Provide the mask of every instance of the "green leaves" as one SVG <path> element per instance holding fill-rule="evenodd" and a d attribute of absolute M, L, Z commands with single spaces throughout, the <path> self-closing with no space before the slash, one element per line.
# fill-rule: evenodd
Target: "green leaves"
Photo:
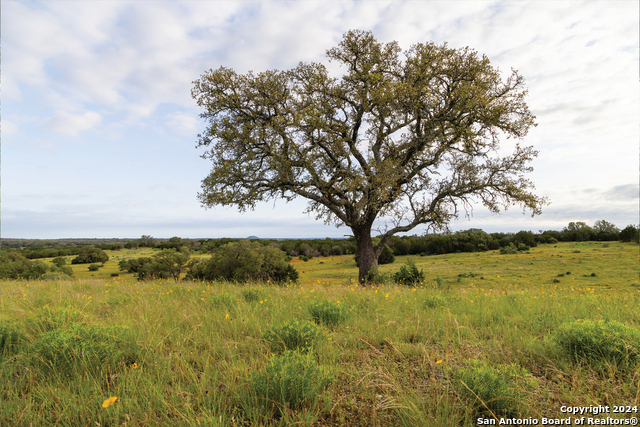
<path fill-rule="evenodd" d="M 71 261 L 72 264 L 93 263 L 101 263 L 105 262 L 109 260 L 109 257 L 102 249 L 90 247 L 88 248 L 83 248 L 78 256 Z"/>
<path fill-rule="evenodd" d="M 208 261 L 193 264 L 187 276 L 189 278 L 211 281 L 221 279 L 230 281 L 267 280 L 278 283 L 298 280 L 298 273 L 285 259 L 286 254 L 281 250 L 271 246 L 262 246 L 259 242 L 243 241 L 229 243 L 218 248 Z"/>
<path fill-rule="evenodd" d="M 401 266 L 400 270 L 393 275 L 393 280 L 397 283 L 408 286 L 415 286 L 425 281 L 425 276 L 423 270 L 418 270 L 415 263 L 415 260 L 408 258 L 406 264 Z"/>

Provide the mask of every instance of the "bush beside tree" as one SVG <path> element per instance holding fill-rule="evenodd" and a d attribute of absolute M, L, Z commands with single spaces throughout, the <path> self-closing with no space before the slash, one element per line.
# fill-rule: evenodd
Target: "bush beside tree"
<path fill-rule="evenodd" d="M 409 286 L 418 284 L 424 282 L 425 276 L 423 270 L 418 270 L 415 263 L 413 259 L 409 258 L 406 264 L 402 265 L 399 271 L 394 274 L 393 278 L 396 283 Z"/>
<path fill-rule="evenodd" d="M 180 279 L 180 275 L 186 270 L 187 266 L 191 259 L 188 250 L 179 251 L 170 249 L 163 250 L 159 253 L 154 255 L 151 262 L 146 264 L 139 273 L 139 279 L 152 278 L 165 278 L 172 277 L 176 282 Z"/>
<path fill-rule="evenodd" d="M 109 257 L 102 249 L 96 248 L 83 248 L 79 255 L 70 262 L 73 264 L 82 264 L 103 263 L 108 261 Z"/>
<path fill-rule="evenodd" d="M 195 263 L 191 265 L 187 274 L 187 278 L 210 281 L 222 279 L 224 280 L 244 282 L 254 280 L 281 282 L 290 281 L 296 282 L 298 278 L 298 272 L 286 260 L 286 253 L 272 246 L 264 246 L 257 242 L 243 241 L 229 243 L 219 248 L 208 261 Z"/>
<path fill-rule="evenodd" d="M 127 271 L 131 273 L 139 273 L 144 267 L 148 263 L 152 262 L 152 257 L 138 257 L 140 258 L 125 259 L 120 261 L 119 264 L 120 271 Z"/>
<path fill-rule="evenodd" d="M 61 267 L 65 265 L 66 263 L 66 259 L 60 256 L 55 258 L 52 261 L 52 263 L 58 267 Z"/>

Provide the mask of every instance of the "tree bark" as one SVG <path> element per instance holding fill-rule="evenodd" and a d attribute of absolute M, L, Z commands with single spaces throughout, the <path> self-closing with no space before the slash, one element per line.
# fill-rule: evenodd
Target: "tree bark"
<path fill-rule="evenodd" d="M 374 248 L 371 236 L 371 226 L 365 226 L 361 228 L 352 228 L 357 246 L 357 253 L 359 268 L 359 283 L 365 285 L 367 281 L 367 275 L 372 266 L 378 266 L 378 257 Z"/>

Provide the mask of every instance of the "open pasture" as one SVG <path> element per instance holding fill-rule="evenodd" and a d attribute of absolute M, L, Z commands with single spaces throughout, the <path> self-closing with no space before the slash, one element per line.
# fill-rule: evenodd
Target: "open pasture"
<path fill-rule="evenodd" d="M 614 418 L 639 417 L 632 410 L 640 405 L 640 289 L 637 244 L 585 242 L 538 246 L 529 252 L 503 256 L 496 251 L 415 257 L 417 266 L 426 272 L 426 281 L 415 286 L 380 285 L 362 288 L 355 283 L 357 272 L 352 256 L 320 258 L 293 263 L 301 273 L 300 284 L 283 286 L 260 283 L 243 284 L 160 281 L 139 282 L 116 268 L 121 256 L 144 256 L 143 250 L 111 252 L 109 262 L 97 272 L 82 271 L 87 265 L 73 265 L 77 278 L 69 281 L 0 281 L 0 332 L 3 338 L 0 366 L 0 425 L 116 426 L 204 425 L 208 426 L 299 425 L 328 426 L 478 426 L 477 418 L 567 418 L 561 406 L 626 405 L 632 412 L 604 414 Z M 405 258 L 399 256 L 393 264 L 380 266 L 380 273 L 397 271 Z M 575 338 L 587 345 L 566 348 Z M 313 384 L 326 386 L 314 391 Z"/>
<path fill-rule="evenodd" d="M 429 282 L 439 276 L 446 282 L 453 284 L 488 283 L 503 286 L 524 284 L 559 285 L 554 279 L 561 279 L 561 283 L 568 285 L 572 283 L 582 286 L 591 285 L 604 288 L 629 287 L 640 282 L 639 273 L 638 245 L 633 243 L 607 242 L 571 242 L 552 245 L 540 245 L 525 253 L 503 255 L 496 251 L 425 256 L 397 256 L 395 263 L 379 266 L 379 273 L 391 273 L 397 271 L 407 258 L 413 258 L 418 268 L 424 270 Z M 300 285 L 349 283 L 357 280 L 358 270 L 352 255 L 313 258 L 305 262 L 295 257 L 291 262 L 300 274 Z M 105 251 L 111 259 L 97 272 L 89 272 L 87 264 L 69 264 L 75 256 L 66 256 L 68 266 L 72 267 L 75 279 L 110 279 L 112 274 L 117 274 L 120 279 L 134 278 L 135 274 L 119 271 L 118 262 L 123 259 L 152 256 L 157 250 L 146 248 L 115 251 Z M 477 275 L 476 279 L 458 281 L 459 274 L 472 273 Z M 193 257 L 206 259 L 210 256 L 198 254 Z M 568 273 L 565 278 L 557 275 Z M 52 259 L 42 259 L 48 263 Z"/>

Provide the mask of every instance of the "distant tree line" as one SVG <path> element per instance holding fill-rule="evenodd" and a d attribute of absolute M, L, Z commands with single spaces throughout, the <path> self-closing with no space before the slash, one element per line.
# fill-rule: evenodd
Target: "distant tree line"
<path fill-rule="evenodd" d="M 81 247 L 101 245 L 111 245 L 119 243 L 123 244 L 135 239 L 113 238 L 78 238 L 56 239 L 27 239 L 5 238 L 1 238 L 0 241 L 2 249 L 14 248 L 12 249 L 28 249 L 51 248 L 60 248 Z"/>
<path fill-rule="evenodd" d="M 232 281 L 259 280 L 277 282 L 297 281 L 298 273 L 289 262 L 294 256 L 304 260 L 319 256 L 352 255 L 356 253 L 356 244 L 354 238 L 340 239 L 301 239 L 295 240 L 243 239 L 184 239 L 177 237 L 158 239 L 144 235 L 139 239 L 125 243 L 119 242 L 102 245 L 52 248 L 11 249 L 0 252 L 0 278 L 16 279 L 67 278 L 73 275 L 72 269 L 65 265 L 67 256 L 76 255 L 71 264 L 90 264 L 89 268 L 95 270 L 110 259 L 104 251 L 143 247 L 159 249 L 153 256 L 125 259 L 120 262 L 120 269 L 137 274 L 139 279 L 167 278 L 210 281 L 221 279 Z M 522 231 L 515 233 L 487 233 L 479 229 L 474 229 L 442 234 L 428 234 L 424 236 L 395 236 L 390 239 L 380 259 L 381 264 L 393 262 L 397 255 L 434 255 L 461 252 L 472 252 L 496 250 L 506 254 L 529 249 L 541 243 L 550 244 L 574 241 L 609 241 L 638 242 L 640 237 L 639 228 L 631 225 L 622 230 L 605 221 L 596 221 L 593 228 L 582 222 L 571 222 L 562 231 L 550 230 L 538 232 Z M 189 256 L 196 253 L 211 253 L 211 259 L 204 261 Z M 35 261 L 36 258 L 53 258 L 51 264 Z M 416 271 L 412 276 L 419 277 Z"/>
<path fill-rule="evenodd" d="M 411 236 L 395 237 L 390 240 L 389 245 L 393 251 L 394 255 L 431 255 L 461 252 L 472 252 L 492 250 L 511 247 L 519 248 L 534 247 L 540 244 L 551 244 L 559 242 L 584 241 L 608 241 L 639 242 L 639 228 L 631 225 L 621 231 L 612 224 L 602 221 L 596 221 L 595 227 L 589 227 L 583 222 L 571 222 L 561 231 L 554 230 L 540 231 L 536 233 L 529 231 L 520 231 L 516 233 L 487 233 L 479 229 L 472 229 L 444 234 L 430 234 L 423 236 Z"/>
<path fill-rule="evenodd" d="M 487 233 L 479 229 L 471 229 L 452 233 L 432 234 L 421 236 L 392 236 L 386 245 L 392 250 L 390 254 L 386 251 L 385 256 L 412 255 L 433 255 L 460 252 L 471 252 L 484 251 L 522 245 L 534 247 L 541 243 L 552 243 L 578 241 L 609 241 L 638 242 L 640 237 L 638 226 L 630 225 L 621 230 L 607 221 L 599 220 L 592 227 L 583 222 L 571 222 L 561 230 L 548 230 L 535 233 L 528 231 L 520 231 L 516 233 Z M 2 239 L 2 252 L 18 251 L 28 259 L 48 258 L 79 255 L 87 248 L 95 248 L 105 250 L 122 250 L 142 247 L 160 249 L 186 250 L 192 253 L 213 253 L 226 244 L 246 239 L 221 238 L 215 239 L 191 239 L 176 237 L 165 239 L 157 239 L 144 234 L 141 238 L 127 241 L 123 239 L 60 239 L 64 243 L 74 242 L 77 246 L 7 246 L 7 241 L 13 245 L 23 239 Z M 308 259 L 321 256 L 352 255 L 356 253 L 356 243 L 354 237 L 343 239 L 249 239 L 263 246 L 270 246 L 281 250 L 291 257 L 301 257 Z M 60 242 L 53 240 L 31 240 L 27 242 L 37 242 L 51 244 Z M 94 242 L 89 246 L 79 246 L 89 242 Z M 373 238 L 375 244 L 378 238 Z"/>

